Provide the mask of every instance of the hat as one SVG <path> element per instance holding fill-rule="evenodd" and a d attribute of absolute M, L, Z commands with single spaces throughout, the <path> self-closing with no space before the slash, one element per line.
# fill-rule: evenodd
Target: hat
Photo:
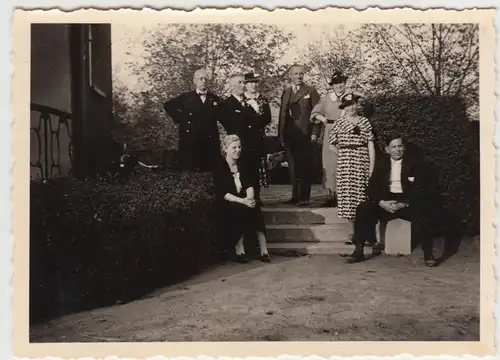
<path fill-rule="evenodd" d="M 361 96 L 352 93 L 348 93 L 341 97 L 341 103 L 339 106 L 340 109 L 344 109 L 344 108 L 357 103 L 361 98 Z"/>
<path fill-rule="evenodd" d="M 334 72 L 329 83 L 327 83 L 331 86 L 335 84 L 341 83 L 345 82 L 348 78 L 347 76 L 342 75 L 342 73 L 337 71 L 338 72 Z"/>
<path fill-rule="evenodd" d="M 252 72 L 248 73 L 247 72 L 244 76 L 245 78 L 245 82 L 258 82 L 260 79 L 260 75 L 256 74 L 255 74 Z"/>

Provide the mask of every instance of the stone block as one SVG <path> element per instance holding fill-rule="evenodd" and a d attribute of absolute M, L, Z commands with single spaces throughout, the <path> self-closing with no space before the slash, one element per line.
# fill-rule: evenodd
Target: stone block
<path fill-rule="evenodd" d="M 379 242 L 384 245 L 384 252 L 388 255 L 410 255 L 412 251 L 411 232 L 411 222 L 403 219 L 394 219 L 387 222 L 379 222 L 376 233 Z"/>

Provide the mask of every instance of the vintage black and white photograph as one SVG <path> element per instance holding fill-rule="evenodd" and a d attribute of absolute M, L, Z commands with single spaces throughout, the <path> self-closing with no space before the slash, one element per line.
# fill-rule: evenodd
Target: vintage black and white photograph
<path fill-rule="evenodd" d="M 227 21 L 214 15 L 210 20 L 177 22 L 131 15 L 120 19 L 118 11 L 106 21 L 31 22 L 30 26 L 29 81 L 29 246 L 29 343 L 377 341 L 479 342 L 493 336 L 483 332 L 480 302 L 481 267 L 486 239 L 480 236 L 486 206 L 481 201 L 481 150 L 480 123 L 493 121 L 493 113 L 483 119 L 480 75 L 481 21 L 344 21 L 341 16 L 324 21 Z"/>

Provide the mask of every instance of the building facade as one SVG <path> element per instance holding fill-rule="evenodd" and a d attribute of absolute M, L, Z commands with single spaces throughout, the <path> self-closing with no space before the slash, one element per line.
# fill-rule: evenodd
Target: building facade
<path fill-rule="evenodd" d="M 32 24 L 31 33 L 30 144 L 30 180 L 42 180 L 71 175 L 82 177 L 94 174 L 104 168 L 109 161 L 107 154 L 110 154 L 112 123 L 112 81 L 111 58 L 111 24 Z"/>

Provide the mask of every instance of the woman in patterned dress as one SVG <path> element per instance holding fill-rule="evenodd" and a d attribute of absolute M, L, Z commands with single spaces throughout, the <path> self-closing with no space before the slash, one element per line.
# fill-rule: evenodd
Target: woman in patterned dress
<path fill-rule="evenodd" d="M 367 199 L 366 188 L 374 167 L 375 157 L 374 137 L 371 125 L 367 118 L 358 115 L 358 106 L 361 96 L 350 93 L 343 96 L 339 108 L 344 109 L 344 113 L 334 124 L 329 135 L 329 141 L 332 151 L 338 155 L 337 167 L 338 217 L 349 220 L 351 227 L 351 231 L 348 239 L 345 243 L 352 244 L 354 230 L 353 228 L 356 209 L 358 205 Z"/>

